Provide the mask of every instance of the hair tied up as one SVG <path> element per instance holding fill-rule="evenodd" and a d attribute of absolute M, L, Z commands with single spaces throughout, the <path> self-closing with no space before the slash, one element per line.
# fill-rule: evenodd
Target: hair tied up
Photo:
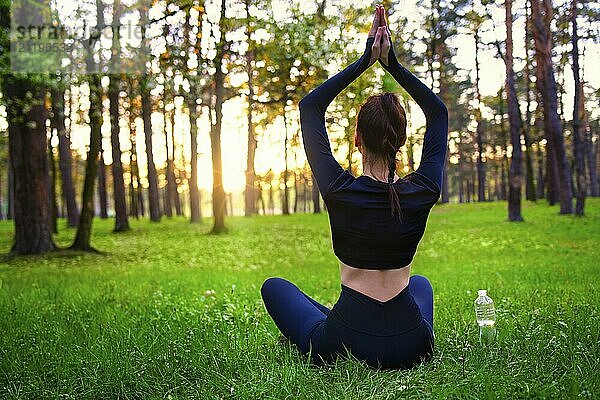
<path fill-rule="evenodd" d="M 375 162 L 388 166 L 388 176 L 389 196 L 392 218 L 402 219 L 399 196 L 394 187 L 393 182 L 396 165 L 396 154 L 406 141 L 406 115 L 398 97 L 392 93 L 383 93 L 370 96 L 360 109 L 357 118 L 356 130 L 366 150 L 365 155 L 369 156 Z"/>
<path fill-rule="evenodd" d="M 394 183 L 395 167 L 395 156 L 390 163 L 389 167 L 388 182 L 388 192 L 390 200 L 391 206 L 392 204 L 391 211 L 391 218 L 397 217 L 399 221 L 402 221 L 402 213 L 400 201 L 398 193 L 397 193 L 393 184 Z"/>

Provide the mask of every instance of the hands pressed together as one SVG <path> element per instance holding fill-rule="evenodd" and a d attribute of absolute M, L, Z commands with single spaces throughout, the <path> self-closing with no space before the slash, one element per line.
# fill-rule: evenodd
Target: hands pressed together
<path fill-rule="evenodd" d="M 369 66 L 373 64 L 378 60 L 384 65 L 387 66 L 388 62 L 389 51 L 391 47 L 391 34 L 385 18 L 385 10 L 383 6 L 378 4 L 376 7 L 372 26 L 369 33 L 368 37 L 374 37 L 374 42 L 371 51 L 371 57 L 369 62 Z"/>

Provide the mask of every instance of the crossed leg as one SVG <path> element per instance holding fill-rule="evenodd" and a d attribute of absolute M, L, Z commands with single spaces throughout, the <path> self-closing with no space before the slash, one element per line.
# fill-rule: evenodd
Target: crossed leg
<path fill-rule="evenodd" d="M 433 328 L 433 292 L 432 285 L 426 277 L 419 275 L 414 275 L 410 277 L 409 286 L 409 290 L 418 306 L 424 319 L 429 323 L 431 328 Z"/>
<path fill-rule="evenodd" d="M 322 305 L 305 294 L 294 284 L 282 278 L 269 278 L 263 284 L 261 288 L 261 293 L 266 309 L 283 335 L 290 339 L 294 343 L 298 345 L 302 354 L 308 353 L 310 349 L 310 340 L 313 333 L 325 320 L 330 311 L 330 309 Z"/>
<path fill-rule="evenodd" d="M 319 326 L 321 326 L 331 310 L 317 302 L 301 291 L 296 285 L 282 278 L 268 278 L 261 287 L 261 293 L 266 309 L 283 335 L 299 346 L 301 353 L 305 354 L 309 352 L 311 338 Z M 409 289 L 424 318 L 433 330 L 433 292 L 432 287 L 428 279 L 420 275 L 413 275 L 409 282 Z"/>

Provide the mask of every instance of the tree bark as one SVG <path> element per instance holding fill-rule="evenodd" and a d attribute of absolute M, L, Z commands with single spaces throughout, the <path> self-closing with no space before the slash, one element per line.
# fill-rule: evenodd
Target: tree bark
<path fill-rule="evenodd" d="M 314 174 L 311 173 L 312 187 L 312 193 L 313 209 L 313 213 L 319 213 L 321 212 L 320 199 L 320 195 L 318 187 Z"/>
<path fill-rule="evenodd" d="M 173 214 L 173 199 L 171 195 L 172 187 L 174 183 L 172 179 L 172 172 L 173 164 L 170 158 L 171 153 L 169 150 L 169 134 L 167 128 L 167 122 L 170 118 L 170 113 L 166 110 L 167 100 L 166 96 L 163 96 L 163 129 L 165 140 L 165 148 L 166 160 L 165 175 L 167 183 L 164 189 L 163 201 L 164 209 L 164 213 L 168 218 L 172 218 Z"/>
<path fill-rule="evenodd" d="M 56 128 L 58 137 L 59 167 L 61 176 L 62 192 L 66 203 L 67 213 L 67 222 L 69 227 L 76 227 L 79 219 L 79 211 L 77 206 L 75 192 L 72 175 L 72 156 L 70 147 L 71 143 L 65 127 L 64 100 L 64 89 L 58 88 L 52 89 L 52 114 L 53 124 Z"/>
<path fill-rule="evenodd" d="M 175 151 L 176 147 L 175 134 L 175 106 L 171 115 L 171 135 L 172 151 L 170 159 L 171 160 L 170 177 L 173 186 L 169 186 L 172 203 L 175 207 L 175 211 L 177 216 L 183 216 L 183 213 L 181 205 L 180 196 L 179 198 L 177 179 L 175 175 Z M 181 161 L 184 162 L 183 158 Z"/>
<path fill-rule="evenodd" d="M 510 132 L 512 148 L 512 154 L 509 172 L 509 184 L 508 217 L 509 221 L 523 221 L 521 213 L 521 192 L 522 170 L 522 161 L 521 140 L 522 124 L 518 101 L 515 90 L 513 63 L 513 48 L 512 27 L 513 23 L 512 4 L 512 0 L 505 0 L 506 22 L 506 53 L 505 57 L 506 69 L 506 77 L 505 88 L 507 96 L 507 104 L 510 126 Z"/>
<path fill-rule="evenodd" d="M 33 83 L 26 78 L 18 78 L 12 75 L 4 75 L 2 81 L 2 90 L 8 125 L 10 170 L 12 174 L 14 232 L 14 242 L 11 250 L 11 254 L 41 254 L 55 249 L 50 226 L 49 193 L 49 181 L 47 151 L 46 121 L 47 111 L 44 103 L 46 88 L 38 83 Z"/>
<path fill-rule="evenodd" d="M 286 113 L 285 108 L 286 100 L 283 103 L 283 116 L 285 133 L 284 144 L 284 169 L 282 177 L 284 189 L 282 200 L 282 215 L 290 215 L 289 206 L 289 192 L 287 182 L 289 173 L 288 164 L 288 127 Z"/>
<path fill-rule="evenodd" d="M 589 184 L 589 193 L 591 197 L 598 197 L 599 193 L 599 188 L 597 168 L 596 157 L 596 153 L 594 150 L 593 133 L 590 128 L 588 119 L 584 108 L 583 99 L 580 103 L 581 107 L 581 113 L 584 123 L 584 129 L 586 144 L 586 149 L 585 147 Z M 583 98 L 583 81 L 581 92 Z"/>
<path fill-rule="evenodd" d="M 587 184 L 585 174 L 585 143 L 582 135 L 581 128 L 582 88 L 579 71 L 578 37 L 577 26 L 577 0 L 572 0 L 571 12 L 572 34 L 572 68 L 574 76 L 575 87 L 573 115 L 573 154 L 576 172 L 576 179 L 577 187 L 575 211 L 575 215 L 580 216 L 584 215 L 585 202 L 587 193 Z"/>
<path fill-rule="evenodd" d="M 256 186 L 255 157 L 257 142 L 256 135 L 252 118 L 254 102 L 254 89 L 253 70 L 252 66 L 253 60 L 253 51 L 251 47 L 251 38 L 252 30 L 250 22 L 250 0 L 245 0 L 246 18 L 247 16 L 246 27 L 246 32 L 249 48 L 246 54 L 246 70 L 248 77 L 248 87 L 249 91 L 248 96 L 247 120 L 248 126 L 247 155 L 247 159 L 245 175 L 246 180 L 244 193 L 245 201 L 245 216 L 251 216 L 256 213 Z"/>
<path fill-rule="evenodd" d="M 122 232 L 130 229 L 128 220 L 127 207 L 123 174 L 122 155 L 120 141 L 119 109 L 120 77 L 115 74 L 110 77 L 108 95 L 110 104 L 109 109 L 111 128 L 112 173 L 113 181 L 113 192 L 115 212 L 115 221 L 114 232 Z"/>
<path fill-rule="evenodd" d="M 53 150 L 52 143 L 51 145 L 52 140 L 54 128 L 51 124 L 51 131 L 50 140 L 48 140 L 48 159 L 50 175 L 49 189 L 50 197 L 49 195 L 50 225 L 53 233 L 56 234 L 58 233 L 57 221 L 58 215 L 57 194 L 56 193 L 57 180 L 56 163 Z"/>
<path fill-rule="evenodd" d="M 0 220 L 4 220 L 3 205 L 4 201 L 3 194 L 3 189 L 2 185 L 3 185 L 2 177 L 2 173 L 0 171 Z"/>
<path fill-rule="evenodd" d="M 447 93 L 446 87 L 449 86 L 447 83 L 449 79 L 446 66 L 446 62 L 450 62 L 445 42 L 443 41 L 437 46 L 439 53 L 439 58 L 440 64 L 439 70 L 440 76 L 439 80 L 440 84 L 439 96 L 448 107 L 448 120 L 452 121 L 453 108 L 448 105 L 452 104 Z M 448 170 L 449 159 L 451 151 L 450 152 L 449 141 L 446 147 L 446 155 L 443 167 L 443 178 L 441 192 L 441 203 L 449 203 L 450 197 L 449 186 L 450 186 Z M 440 5 L 438 0 L 437 6 L 439 9 Z"/>
<path fill-rule="evenodd" d="M 200 223 L 201 221 L 200 202 L 198 184 L 198 153 L 197 146 L 198 148 L 197 137 L 197 107 L 195 98 L 188 98 L 188 104 L 190 124 L 190 133 L 191 155 L 190 159 L 191 167 L 191 176 L 189 181 L 190 199 L 191 223 Z"/>
<path fill-rule="evenodd" d="M 14 177 L 13 170 L 10 163 L 10 150 L 8 159 L 9 163 L 8 173 L 7 186 L 7 196 L 8 200 L 7 209 L 7 215 L 6 217 L 8 221 L 14 219 Z"/>
<path fill-rule="evenodd" d="M 544 170 L 544 158 L 540 141 L 537 144 L 537 198 L 544 198 L 545 181 Z"/>
<path fill-rule="evenodd" d="M 81 212 L 77 230 L 71 249 L 86 251 L 96 251 L 90 244 L 92 225 L 94 214 L 94 187 L 97 176 L 98 162 L 101 149 L 102 131 L 101 133 L 102 121 L 102 111 L 101 80 L 93 56 L 95 41 L 91 41 L 88 45 L 86 57 L 86 68 L 90 75 L 88 80 L 89 88 L 89 106 L 90 136 L 89 149 L 87 154 Z M 97 23 L 96 28 L 99 32 L 103 24 L 104 6 L 102 2 L 97 0 L 96 5 L 96 9 Z"/>
<path fill-rule="evenodd" d="M 558 171 L 558 177 L 557 181 L 559 189 L 560 209 L 560 214 L 573 214 L 571 178 L 571 169 L 567 157 L 562 129 L 562 125 L 557 108 L 557 87 L 553 71 L 552 60 L 552 43 L 550 25 L 552 17 L 552 7 L 551 0 L 536 0 L 531 0 L 532 21 L 536 52 L 538 87 L 541 91 L 541 95 L 544 112 L 545 129 L 548 137 L 548 143 L 553 149 L 556 162 L 555 166 Z"/>
<path fill-rule="evenodd" d="M 530 32 L 526 23 L 525 32 L 525 80 L 526 102 L 526 120 L 524 126 L 523 134 L 525 143 L 526 180 L 526 199 L 530 201 L 535 201 L 537 200 L 533 166 L 533 153 L 531 142 L 531 118 L 532 114 L 531 109 L 531 92 L 530 88 L 531 80 L 530 76 L 531 70 L 531 63 L 529 55 L 530 39 Z M 526 1 L 526 21 L 529 20 L 529 2 Z"/>
<path fill-rule="evenodd" d="M 160 197 L 158 187 L 158 178 L 153 156 L 152 130 L 151 119 L 152 108 L 151 97 L 148 79 L 148 75 L 144 74 L 140 82 L 142 109 L 142 116 L 144 128 L 147 162 L 148 194 L 150 216 L 151 222 L 160 222 L 161 217 L 160 202 Z"/>
<path fill-rule="evenodd" d="M 125 187 L 123 175 L 122 155 L 120 141 L 119 106 L 120 94 L 121 76 L 117 74 L 111 75 L 108 89 L 110 121 L 111 127 L 111 147 L 112 161 L 113 193 L 115 213 L 115 224 L 113 232 L 121 232 L 130 230 L 128 219 Z M 112 55 L 111 62 L 114 67 L 116 62 L 115 58 L 121 52 L 119 37 L 118 35 L 113 35 L 112 48 Z M 115 0 L 113 7 L 113 21 L 118 22 L 121 16 L 120 0 Z"/>
<path fill-rule="evenodd" d="M 92 225 L 94 214 L 94 186 L 97 175 L 102 135 L 101 130 L 102 122 L 101 99 L 100 93 L 101 87 L 100 78 L 97 73 L 92 73 L 89 80 L 90 90 L 90 104 L 89 108 L 90 130 L 90 140 L 89 149 L 87 156 L 85 172 L 84 187 L 82 195 L 82 207 L 78 226 L 75 238 L 70 248 L 85 251 L 95 251 L 90 242 Z"/>
<path fill-rule="evenodd" d="M 224 213 L 225 213 L 225 194 L 223 186 L 222 169 L 221 139 L 222 117 L 222 108 L 224 100 L 224 81 L 225 77 L 222 68 L 222 62 L 224 58 L 227 45 L 225 41 L 225 0 L 221 0 L 219 24 L 221 32 L 214 61 L 215 72 L 214 77 L 215 93 L 215 122 L 211 127 L 211 135 L 210 133 L 212 155 L 213 173 L 213 184 L 212 203 L 214 223 L 211 232 L 216 233 L 226 232 Z"/>
<path fill-rule="evenodd" d="M 106 167 L 103 154 L 104 152 L 102 148 L 100 150 L 100 155 L 98 163 L 98 190 L 100 210 L 100 219 L 108 219 L 107 204 L 106 176 Z"/>
<path fill-rule="evenodd" d="M 476 122 L 477 126 L 476 131 L 476 138 L 478 154 L 477 159 L 478 196 L 478 202 L 485 202 L 485 166 L 483 162 L 483 153 L 484 149 L 483 144 L 483 130 L 480 106 L 481 102 L 481 98 L 479 88 L 479 83 L 480 79 L 479 72 L 479 33 L 477 27 L 474 32 L 475 42 L 475 57 L 476 79 L 475 85 L 477 101 L 478 101 L 478 108 L 476 111 Z"/>
<path fill-rule="evenodd" d="M 504 101 L 501 97 L 500 102 L 500 110 L 501 120 L 500 124 L 502 145 L 501 143 L 502 150 L 501 171 L 501 183 L 500 181 L 501 188 L 500 192 L 501 200 L 507 200 L 507 172 L 508 166 L 507 143 L 507 134 L 505 124 L 504 113 Z"/>
<path fill-rule="evenodd" d="M 133 97 L 130 92 L 130 97 L 129 102 L 130 106 L 129 111 L 129 124 L 131 151 L 130 149 L 129 156 L 130 176 L 131 176 L 129 188 L 130 200 L 130 215 L 134 216 L 137 220 L 139 217 L 139 206 L 138 191 L 141 191 L 141 185 L 139 177 L 139 172 L 137 166 L 136 134 L 135 118 L 133 106 L 131 104 Z"/>

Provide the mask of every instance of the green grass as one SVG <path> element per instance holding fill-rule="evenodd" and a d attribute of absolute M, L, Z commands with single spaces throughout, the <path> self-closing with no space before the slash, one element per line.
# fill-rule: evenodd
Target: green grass
<path fill-rule="evenodd" d="M 598 398 L 600 394 L 600 316 L 599 276 L 600 201 L 593 198 L 587 205 L 587 217 L 559 216 L 557 207 L 524 204 L 525 223 L 506 223 L 505 203 L 435 206 L 414 262 L 413 272 L 429 276 L 435 291 L 436 354 L 432 361 L 409 371 L 374 371 L 351 359 L 325 368 L 312 367 L 290 344 L 277 344 L 278 331 L 263 307 L 258 290 L 268 276 L 284 276 L 321 302 L 333 304 L 339 294 L 338 266 L 332 253 L 327 215 L 306 215 L 228 218 L 229 235 L 207 235 L 211 223 L 193 226 L 182 219 L 165 220 L 159 224 L 133 220 L 131 233 L 111 234 L 112 220 L 94 222 L 93 245 L 107 253 L 99 255 L 67 252 L 1 261 L 0 266 L 0 398 L 206 398 L 291 399 L 494 398 Z M 488 348 L 479 345 L 473 307 L 477 289 L 486 288 L 496 303 L 498 315 L 498 343 Z M 12 223 L 0 223 L 0 253 L 10 249 Z M 56 242 L 66 247 L 75 232 L 62 228 Z"/>

